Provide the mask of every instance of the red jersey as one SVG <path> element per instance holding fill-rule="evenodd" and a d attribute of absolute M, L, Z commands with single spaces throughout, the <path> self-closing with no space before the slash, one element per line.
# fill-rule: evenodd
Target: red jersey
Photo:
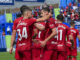
<path fill-rule="evenodd" d="M 41 31 L 37 29 L 37 33 L 38 33 L 35 39 L 37 39 L 38 41 L 42 41 L 46 38 L 45 37 L 46 30 L 43 30 Z M 38 43 L 33 43 L 33 48 L 42 48 L 40 43 L 36 44 Z M 44 22 L 37 23 L 37 24 L 42 26 L 46 26 L 46 21 Z M 35 29 L 35 28 L 34 27 L 34 29 Z"/>
<path fill-rule="evenodd" d="M 41 30 L 43 31 L 38 30 L 38 33 L 36 39 L 39 39 L 44 40 L 45 38 L 45 36 L 46 30 Z M 44 22 L 39 23 L 37 24 L 45 26 L 46 29 L 46 21 Z"/>
<path fill-rule="evenodd" d="M 74 46 L 77 48 L 76 44 L 77 45 L 76 39 L 79 34 L 79 31 L 78 30 L 74 28 L 70 28 L 68 32 L 68 35 L 72 35 L 74 39 Z"/>
<path fill-rule="evenodd" d="M 56 21 L 55 23 L 56 20 L 52 18 L 50 18 L 47 24 L 47 29 L 45 37 L 46 39 L 49 35 L 50 37 L 51 32 L 52 34 L 52 29 L 55 28 L 56 28 Z M 47 42 L 47 49 L 56 49 L 57 41 L 57 37 L 53 37 L 52 39 Z"/>
<path fill-rule="evenodd" d="M 66 39 L 69 27 L 64 24 L 60 23 L 59 22 L 58 26 L 57 30 L 58 28 L 58 35 L 57 37 L 58 45 L 62 46 L 60 45 L 64 46 L 64 50 L 65 50 L 66 44 Z"/>
<path fill-rule="evenodd" d="M 18 48 L 20 49 L 18 50 L 30 50 L 31 49 L 32 41 L 32 37 L 33 27 L 33 23 L 36 22 L 36 19 L 27 19 L 23 20 L 23 18 L 19 18 L 14 21 L 13 30 L 16 30 L 18 34 L 17 47 Z"/>

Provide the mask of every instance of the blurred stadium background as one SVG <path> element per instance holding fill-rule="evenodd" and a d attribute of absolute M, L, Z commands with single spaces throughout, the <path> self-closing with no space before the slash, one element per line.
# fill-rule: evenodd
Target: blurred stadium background
<path fill-rule="evenodd" d="M 75 15 L 79 14 L 77 15 L 79 15 L 78 18 L 77 20 L 77 18 L 73 19 L 71 17 L 68 12 L 67 15 L 68 17 L 65 18 L 65 20 L 64 24 L 68 25 L 68 27 L 71 20 L 75 20 L 75 24 L 76 24 L 75 28 L 80 30 L 80 0 L 14 0 L 16 1 L 12 0 L 7 0 L 9 2 L 3 2 L 6 1 L 6 0 L 0 0 L 0 60 L 6 60 L 4 59 L 9 60 L 14 60 L 14 54 L 10 55 L 9 55 L 8 51 L 9 51 L 11 39 L 12 29 L 13 23 L 15 19 L 19 17 L 20 14 L 19 9 L 22 5 L 26 5 L 31 7 L 33 10 L 32 11 L 33 15 L 38 16 L 38 14 L 39 10 L 43 7 L 42 6 L 50 5 L 50 9 L 51 9 L 53 13 L 53 16 L 56 20 L 56 16 L 61 13 L 62 14 L 64 14 L 64 12 L 67 8 L 67 6 L 69 10 L 70 9 L 74 10 Z M 77 43 L 78 53 L 80 51 L 80 43 L 78 39 L 77 38 Z M 80 53 L 77 54 L 79 54 L 77 57 L 79 58 L 76 60 L 80 60 L 80 58 L 79 57 Z M 15 52 L 15 47 L 16 47 L 14 44 L 14 50 Z M 17 37 L 16 38 L 17 40 Z M 15 41 L 16 43 L 16 40 Z M 12 59 L 9 59 L 10 58 Z"/>

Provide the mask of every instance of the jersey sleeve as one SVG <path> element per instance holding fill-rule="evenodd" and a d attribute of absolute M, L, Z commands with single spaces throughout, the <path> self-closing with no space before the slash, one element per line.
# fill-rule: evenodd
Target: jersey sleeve
<path fill-rule="evenodd" d="M 69 41 L 70 30 L 68 30 L 67 35 L 67 41 Z"/>
<path fill-rule="evenodd" d="M 51 23 L 49 23 L 49 28 L 52 29 L 56 27 L 55 24 Z"/>
<path fill-rule="evenodd" d="M 67 41 L 69 41 L 70 29 L 67 25 L 66 29 L 67 27 L 67 33 L 66 31 L 67 35 Z"/>
<path fill-rule="evenodd" d="M 17 25 L 17 21 L 15 20 L 13 24 L 13 30 L 16 30 Z"/>
<path fill-rule="evenodd" d="M 56 27 L 55 20 L 56 19 L 50 18 L 49 24 L 49 28 L 53 29 L 54 28 Z"/>
<path fill-rule="evenodd" d="M 36 22 L 38 20 L 36 19 L 31 19 L 30 23 L 32 24 Z"/>
<path fill-rule="evenodd" d="M 77 29 L 77 35 L 79 35 L 79 31 Z"/>
<path fill-rule="evenodd" d="M 70 35 L 70 30 L 68 29 L 67 31 L 67 35 Z"/>

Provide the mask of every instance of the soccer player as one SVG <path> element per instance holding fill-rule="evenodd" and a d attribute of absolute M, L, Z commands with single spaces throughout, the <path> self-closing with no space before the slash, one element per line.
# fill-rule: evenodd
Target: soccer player
<path fill-rule="evenodd" d="M 45 17 L 44 17 L 37 19 L 32 18 L 32 11 L 29 7 L 25 6 L 27 7 L 22 8 L 21 14 L 22 12 L 22 17 L 18 18 L 14 21 L 13 30 L 11 40 L 11 44 L 10 53 L 12 53 L 13 49 L 13 45 L 16 35 L 16 31 L 18 33 L 18 37 L 16 47 L 16 51 L 15 56 L 16 60 L 31 60 L 31 50 L 32 42 L 32 38 L 33 26 L 35 22 L 39 22 L 47 20 L 51 15 L 52 14 L 50 14 Z M 37 26 L 36 23 L 35 26 Z"/>
<path fill-rule="evenodd" d="M 77 52 L 77 48 L 76 44 L 77 46 L 76 38 L 78 37 L 80 41 L 80 37 L 79 32 L 76 28 L 75 30 L 75 25 L 74 21 L 71 21 L 70 26 L 71 24 L 71 26 L 68 32 L 69 39 L 67 40 L 71 40 L 69 41 L 73 44 L 72 45 L 71 47 L 68 47 L 68 51 L 66 52 L 68 52 L 68 56 L 69 56 L 68 60 L 76 60 Z"/>
<path fill-rule="evenodd" d="M 57 44 L 58 53 L 57 51 L 58 55 L 58 60 L 67 60 L 67 56 L 66 47 L 66 40 L 67 34 L 69 27 L 64 24 L 63 25 L 64 18 L 61 14 L 57 16 L 57 23 L 58 21 L 57 30 L 58 31 L 57 34 L 58 32 L 57 40 L 58 46 Z"/>
<path fill-rule="evenodd" d="M 56 56 L 57 52 L 56 50 L 57 42 L 56 43 L 57 39 L 55 37 L 56 33 L 57 34 L 55 22 L 55 18 L 54 20 L 51 16 L 50 19 L 47 21 L 46 32 L 44 41 L 41 41 L 41 45 L 42 47 L 46 47 L 44 53 L 44 60 L 57 60 L 57 54 Z M 48 6 L 47 8 L 43 8 L 43 13 L 44 11 L 45 15 L 49 14 L 49 11 L 50 13 Z"/>
<path fill-rule="evenodd" d="M 36 35 L 35 39 L 34 37 L 33 40 L 33 45 L 32 54 L 33 60 L 43 60 L 43 58 L 44 48 L 40 46 L 40 45 L 39 41 L 43 41 L 45 38 L 46 29 L 45 31 L 46 27 L 46 26 L 47 21 L 42 22 L 36 23 L 38 25 L 42 27 L 45 27 L 45 29 L 43 30 L 39 30 L 41 29 L 34 28 L 34 36 L 33 37 Z M 44 12 L 42 8 L 41 15 L 40 16 L 44 17 L 47 13 Z"/>

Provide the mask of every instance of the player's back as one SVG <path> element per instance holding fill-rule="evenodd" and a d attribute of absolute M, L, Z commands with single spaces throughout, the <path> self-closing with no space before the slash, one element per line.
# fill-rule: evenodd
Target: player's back
<path fill-rule="evenodd" d="M 68 26 L 64 25 L 66 24 L 59 23 L 58 26 L 58 35 L 57 39 L 59 44 L 61 44 L 65 45 L 66 41 L 66 38 L 68 30 L 69 29 Z"/>
<path fill-rule="evenodd" d="M 53 18 L 51 18 L 48 20 L 46 32 L 45 39 L 49 37 L 52 33 L 53 31 L 52 30 L 56 28 L 56 26 L 55 19 Z M 57 44 L 57 40 L 56 36 L 53 36 L 47 43 L 46 48 L 47 46 L 47 49 L 51 50 L 52 49 L 56 49 Z"/>
<path fill-rule="evenodd" d="M 28 49 L 28 50 L 31 49 L 32 41 L 32 37 L 33 27 L 33 23 L 36 22 L 36 19 L 30 18 L 32 19 L 24 19 L 23 21 L 23 18 L 19 18 L 15 20 L 14 23 L 13 30 L 16 30 L 18 34 L 17 45 L 18 48 L 23 50 Z"/>
<path fill-rule="evenodd" d="M 76 39 L 77 38 L 78 30 L 74 28 L 70 28 L 69 30 L 70 34 L 72 34 L 74 39 Z"/>
<path fill-rule="evenodd" d="M 70 28 L 68 32 L 70 36 L 71 35 L 72 35 L 74 39 L 74 43 L 76 46 L 76 39 L 78 34 L 79 36 L 79 31 L 78 30 L 74 28 Z"/>
<path fill-rule="evenodd" d="M 44 28 L 46 29 L 42 30 L 37 29 L 37 33 L 38 33 L 36 37 L 38 39 L 44 40 L 45 38 L 46 30 L 47 22 L 45 21 L 46 22 L 41 22 L 36 24 L 46 27 Z"/>
<path fill-rule="evenodd" d="M 16 26 L 19 22 L 19 21 L 23 19 L 23 17 L 20 17 L 14 20 L 14 24 L 16 24 Z M 13 24 L 13 28 L 15 29 L 14 26 Z"/>

